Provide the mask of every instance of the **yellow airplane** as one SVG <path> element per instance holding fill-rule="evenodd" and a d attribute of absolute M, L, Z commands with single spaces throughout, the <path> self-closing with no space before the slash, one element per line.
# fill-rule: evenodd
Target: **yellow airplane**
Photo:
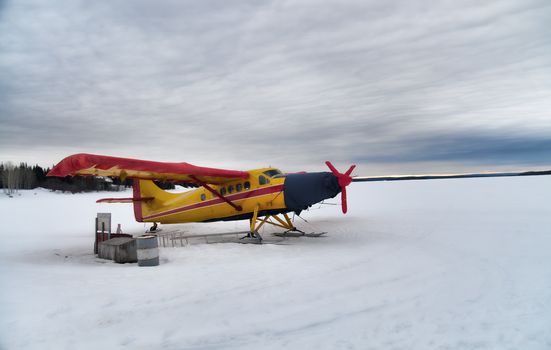
<path fill-rule="evenodd" d="M 106 176 L 133 179 L 133 198 L 107 198 L 96 201 L 102 203 L 133 203 L 135 219 L 139 222 L 147 222 L 164 224 L 242 220 L 250 220 L 249 237 L 261 239 L 258 231 L 265 223 L 285 229 L 289 232 L 294 231 L 302 232 L 295 227 L 288 214 L 294 212 L 298 214 L 313 205 L 341 193 L 341 204 L 343 213 L 347 212 L 346 187 L 353 181 L 386 181 L 481 177 L 537 175 L 551 175 L 551 171 L 539 171 L 495 173 L 440 174 L 352 177 L 353 165 L 345 172 L 341 174 L 328 160 L 326 164 L 332 172 L 298 173 L 285 174 L 275 168 L 265 168 L 246 171 L 239 171 L 200 167 L 185 163 L 169 163 L 87 154 L 76 154 L 65 158 L 49 172 L 47 176 Z M 169 181 L 191 185 L 199 188 L 180 193 L 173 193 L 162 190 L 155 184 L 154 180 Z"/>

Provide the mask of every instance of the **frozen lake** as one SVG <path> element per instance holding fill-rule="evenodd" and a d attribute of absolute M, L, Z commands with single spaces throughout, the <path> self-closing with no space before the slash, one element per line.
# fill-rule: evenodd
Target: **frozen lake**
<path fill-rule="evenodd" d="M 120 265 L 95 258 L 92 253 L 95 212 L 113 212 L 113 226 L 120 222 L 124 231 L 139 235 L 146 227 L 134 221 L 131 205 L 95 204 L 97 198 L 114 196 L 110 193 L 72 194 L 49 193 L 45 190 L 25 191 L 14 198 L 0 197 L 2 224 L 0 251 L 0 349 L 186 349 L 190 348 L 307 349 L 551 349 L 551 176 L 538 177 L 448 180 L 381 183 L 354 183 L 348 188 L 349 214 L 343 215 L 338 206 L 324 205 L 303 213 L 296 226 L 306 231 L 329 231 L 324 238 L 287 238 L 283 245 L 206 244 L 177 248 L 160 248 L 161 266 L 143 269 L 135 264 Z M 247 221 L 224 223 L 175 225 L 189 232 L 204 233 L 247 229 Z"/>

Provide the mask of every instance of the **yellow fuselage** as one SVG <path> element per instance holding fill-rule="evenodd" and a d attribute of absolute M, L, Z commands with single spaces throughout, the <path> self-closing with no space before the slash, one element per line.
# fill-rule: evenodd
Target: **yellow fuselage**
<path fill-rule="evenodd" d="M 240 211 L 229 204 L 203 187 L 180 193 L 172 193 L 161 190 L 151 180 L 142 180 L 136 181 L 134 189 L 134 197 L 151 199 L 135 202 L 134 207 L 136 220 L 142 222 L 157 222 L 166 224 L 175 223 L 202 222 L 223 220 L 244 219 L 251 217 L 254 211 L 263 212 L 286 212 L 283 187 L 285 177 L 272 177 L 267 174 L 278 170 L 271 168 L 249 170 L 249 178 L 245 180 L 240 179 L 227 182 L 222 185 L 211 185 L 209 186 L 236 205 L 242 207 Z"/>

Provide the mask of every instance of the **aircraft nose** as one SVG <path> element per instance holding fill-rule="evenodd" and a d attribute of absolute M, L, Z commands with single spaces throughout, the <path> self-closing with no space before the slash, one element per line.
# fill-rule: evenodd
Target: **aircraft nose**
<path fill-rule="evenodd" d="M 307 208 L 314 204 L 326 199 L 335 197 L 341 190 L 336 176 L 329 172 L 320 172 L 318 173 L 312 173 L 290 174 L 286 176 L 284 187 L 285 204 L 288 209 L 298 212 Z"/>

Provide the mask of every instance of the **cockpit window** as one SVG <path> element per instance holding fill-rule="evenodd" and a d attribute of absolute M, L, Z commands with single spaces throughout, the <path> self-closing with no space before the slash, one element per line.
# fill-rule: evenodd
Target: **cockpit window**
<path fill-rule="evenodd" d="M 259 177 L 259 183 L 260 185 L 264 185 L 269 183 L 269 181 L 265 176 L 261 175 Z"/>
<path fill-rule="evenodd" d="M 277 175 L 280 175 L 281 173 L 281 171 L 277 169 L 273 169 L 269 170 L 262 173 L 269 177 L 273 177 Z"/>

